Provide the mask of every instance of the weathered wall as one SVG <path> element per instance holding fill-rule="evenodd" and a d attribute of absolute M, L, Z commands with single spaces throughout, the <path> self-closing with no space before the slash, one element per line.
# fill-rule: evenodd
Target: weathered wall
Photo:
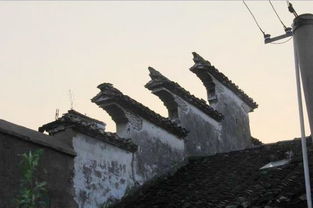
<path fill-rule="evenodd" d="M 140 184 L 154 177 L 170 171 L 173 165 L 177 165 L 184 160 L 185 152 L 184 145 L 184 141 L 182 138 L 186 136 L 186 130 L 177 125 L 170 120 L 163 117 L 124 94 L 114 87 L 109 83 L 103 83 L 97 87 L 101 90 L 91 101 L 95 103 L 109 114 L 116 123 L 117 135 L 123 138 L 129 138 L 138 146 L 138 150 L 135 153 L 136 168 L 138 177 L 138 181 Z"/>
<path fill-rule="evenodd" d="M 75 200 L 80 208 L 94 208 L 101 207 L 108 202 L 120 199 L 135 183 L 136 177 L 133 162 L 134 164 L 134 158 L 133 153 L 124 150 L 82 134 L 78 134 L 73 137 L 73 146 L 77 156 L 74 161 L 74 178 Z"/>
<path fill-rule="evenodd" d="M 31 150 L 34 151 L 40 149 L 44 150 L 42 157 L 40 158 L 40 162 L 38 170 L 38 175 L 39 181 L 46 181 L 48 193 L 51 203 L 51 208 L 61 208 L 59 207 L 73 208 L 77 207 L 74 199 L 74 193 L 72 180 L 73 176 L 73 156 L 64 153 L 51 148 L 42 146 L 31 141 L 23 140 L 16 136 L 0 132 L 0 188 L 0 208 L 11 208 L 15 207 L 12 203 L 20 189 L 19 182 L 21 178 L 21 171 L 19 166 L 21 159 L 20 155 Z"/>
<path fill-rule="evenodd" d="M 141 184 L 154 177 L 165 173 L 172 170 L 172 167 L 184 159 L 184 141 L 177 136 L 149 121 L 115 103 L 111 103 L 104 107 L 116 121 L 117 126 L 117 134 L 106 132 L 86 121 L 86 116 L 81 117 L 78 112 L 70 111 L 57 120 L 39 127 L 41 131 L 45 131 L 59 138 L 64 142 L 73 146 L 74 150 L 77 155 L 74 161 L 74 178 L 75 200 L 80 207 L 100 207 L 105 204 L 120 199 L 127 191 L 135 185 Z M 153 118 L 165 125 L 169 125 L 155 114 Z M 145 108 L 139 105 L 141 109 Z"/>
<path fill-rule="evenodd" d="M 151 91 L 155 94 L 161 99 L 168 110 L 169 118 L 176 122 L 184 128 L 188 130 L 188 134 L 184 140 L 185 144 L 185 150 L 186 156 L 195 156 L 215 154 L 215 153 L 225 151 L 220 145 L 221 126 L 220 122 L 215 120 L 193 105 L 185 101 L 184 99 L 168 90 L 162 87 Z M 172 103 L 175 102 L 175 104 Z"/>
<path fill-rule="evenodd" d="M 138 182 L 141 184 L 146 181 L 157 175 L 163 174 L 170 170 L 170 168 L 184 160 L 184 140 L 180 139 L 161 128 L 138 116 L 134 115 L 129 112 L 124 113 L 129 120 L 129 122 L 125 124 L 123 130 L 118 133 L 120 137 L 125 138 L 131 138 L 134 143 L 138 146 L 138 150 L 135 154 L 135 158 L 137 177 Z"/>
<path fill-rule="evenodd" d="M 207 99 L 212 107 L 224 115 L 224 118 L 221 122 L 222 126 L 221 145 L 222 148 L 228 151 L 242 149 L 252 146 L 248 113 L 252 111 L 259 106 L 246 94 L 236 85 L 222 73 L 215 68 L 210 62 L 206 60 L 193 51 L 193 60 L 195 63 L 190 69 L 202 82 L 206 89 L 208 97 Z"/>
<path fill-rule="evenodd" d="M 230 90 L 214 78 L 212 78 L 215 85 L 215 94 L 217 98 L 217 101 L 211 104 L 212 107 L 223 114 L 225 118 L 221 122 L 222 127 L 221 142 L 220 144 L 222 149 L 229 150 L 227 151 L 234 150 L 243 149 L 251 146 L 251 136 L 249 124 L 249 120 L 248 113 L 251 109 L 240 99 Z"/>
<path fill-rule="evenodd" d="M 189 133 L 185 141 L 186 154 L 189 156 L 209 155 L 225 151 L 220 143 L 221 129 L 221 124 L 214 120 L 192 105 L 182 100 L 178 104 L 179 107 L 178 110 L 180 124 L 189 131 Z"/>

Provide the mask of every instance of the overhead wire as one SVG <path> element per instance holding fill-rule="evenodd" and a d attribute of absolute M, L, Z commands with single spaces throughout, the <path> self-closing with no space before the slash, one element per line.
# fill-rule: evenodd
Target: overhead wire
<path fill-rule="evenodd" d="M 281 19 L 276 10 L 274 6 L 271 1 L 272 0 L 268 0 L 268 1 L 270 4 L 274 12 L 282 25 L 283 25 L 284 29 L 286 29 L 287 28 Z"/>
<path fill-rule="evenodd" d="M 265 33 L 261 27 L 253 13 L 250 9 L 245 0 L 242 0 L 243 3 L 248 10 L 254 21 L 257 26 L 264 36 L 265 40 L 265 43 L 278 44 L 282 44 L 286 43 L 292 39 L 292 37 L 284 41 L 280 42 L 273 42 L 273 40 L 271 40 L 270 35 Z M 274 6 L 271 1 L 272 0 L 268 0 L 275 14 L 280 22 L 283 26 L 286 33 L 286 34 L 290 32 L 291 28 L 287 27 L 286 26 L 280 17 Z M 295 11 L 292 6 L 292 4 L 288 1 L 290 0 L 286 0 L 286 2 L 288 6 L 289 11 L 295 15 L 295 16 L 297 15 Z"/>
<path fill-rule="evenodd" d="M 262 29 L 254 15 L 246 3 L 245 0 L 242 0 L 242 1 L 248 10 L 254 20 L 254 21 L 259 29 L 263 34 L 265 36 L 266 35 L 264 31 Z"/>

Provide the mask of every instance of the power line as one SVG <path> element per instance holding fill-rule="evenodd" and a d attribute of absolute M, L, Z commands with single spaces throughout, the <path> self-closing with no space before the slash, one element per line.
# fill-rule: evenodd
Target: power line
<path fill-rule="evenodd" d="M 263 34 L 265 37 L 266 35 L 264 31 L 263 31 L 257 20 L 248 6 L 244 0 L 242 0 L 244 4 L 253 18 L 254 20 L 254 21 L 259 29 Z"/>
<path fill-rule="evenodd" d="M 268 0 L 268 1 L 270 4 L 277 17 L 283 26 L 285 30 L 287 28 L 281 19 L 276 10 L 274 6 L 271 1 L 272 0 Z"/>
<path fill-rule="evenodd" d="M 287 42 L 291 40 L 289 39 L 287 40 L 282 42 L 274 43 L 272 42 L 283 39 L 284 38 L 292 36 L 292 30 L 290 27 L 286 27 L 285 25 L 278 14 L 274 6 L 271 1 L 272 0 L 269 0 L 269 2 L 272 8 L 280 22 L 283 26 L 285 31 L 285 34 L 281 35 L 271 38 L 271 36 L 270 34 L 266 34 L 262 29 L 254 15 L 247 4 L 246 4 L 245 0 L 242 0 L 243 3 L 248 10 L 250 14 L 254 20 L 255 23 L 259 29 L 263 34 L 264 36 L 264 40 L 265 44 L 269 43 L 278 44 L 282 44 Z M 290 11 L 290 7 L 291 8 L 293 9 L 291 4 L 288 2 L 286 3 L 290 6 L 288 7 Z"/>

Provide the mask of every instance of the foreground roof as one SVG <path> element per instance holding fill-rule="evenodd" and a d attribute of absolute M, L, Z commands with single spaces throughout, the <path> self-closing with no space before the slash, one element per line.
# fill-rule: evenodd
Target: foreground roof
<path fill-rule="evenodd" d="M 116 205 L 115 208 L 146 208 L 150 207 L 159 208 L 252 208 L 276 208 L 280 207 L 287 208 L 293 208 L 306 207 L 303 169 L 301 153 L 301 143 L 298 139 L 293 141 L 274 143 L 276 144 L 265 145 L 252 149 L 219 154 L 212 156 L 195 158 L 191 159 L 187 165 L 181 168 L 173 175 L 158 179 L 150 184 L 145 186 L 133 194 L 128 195 L 121 203 Z M 260 169 L 269 163 L 274 161 L 287 161 L 287 164 L 279 162 L 282 166 Z M 311 153 L 309 156 L 311 170 L 313 157 Z M 310 148 L 310 154 L 313 148 Z"/>

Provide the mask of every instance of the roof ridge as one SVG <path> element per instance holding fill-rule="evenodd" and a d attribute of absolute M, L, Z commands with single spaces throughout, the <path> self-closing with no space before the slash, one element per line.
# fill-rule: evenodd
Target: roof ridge
<path fill-rule="evenodd" d="M 73 109 L 69 109 L 71 110 L 68 110 L 68 114 L 71 114 L 79 116 L 88 120 L 93 121 L 97 123 L 104 124 L 104 125 L 106 124 L 102 121 L 92 118 L 77 111 Z"/>

